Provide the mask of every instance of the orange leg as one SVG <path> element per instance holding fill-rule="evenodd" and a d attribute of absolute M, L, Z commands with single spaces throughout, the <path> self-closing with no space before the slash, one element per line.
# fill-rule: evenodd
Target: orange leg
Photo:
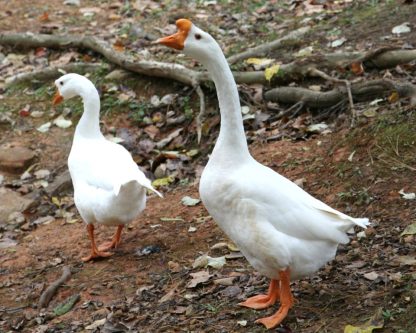
<path fill-rule="evenodd" d="M 287 269 L 279 273 L 280 281 L 280 301 L 281 305 L 278 311 L 274 315 L 256 320 L 256 323 L 260 323 L 264 325 L 268 329 L 274 328 L 282 322 L 286 317 L 289 310 L 293 305 L 294 301 L 291 291 L 290 286 L 290 271 L 291 270 Z"/>
<path fill-rule="evenodd" d="M 108 257 L 112 255 L 111 253 L 105 252 L 100 251 L 97 247 L 95 242 L 94 233 L 94 225 L 92 224 L 88 224 L 87 227 L 88 234 L 91 241 L 91 253 L 89 256 L 85 257 L 82 258 L 82 261 L 86 262 L 95 258 L 104 257 Z"/>
<path fill-rule="evenodd" d="M 112 239 L 110 242 L 107 242 L 103 244 L 97 248 L 101 251 L 105 251 L 114 248 L 118 247 L 119 244 L 121 240 L 121 235 L 124 225 L 119 225 L 117 228 L 117 230 Z"/>
<path fill-rule="evenodd" d="M 275 280 L 273 279 L 270 283 L 267 294 L 265 296 L 264 294 L 255 296 L 249 298 L 245 301 L 241 303 L 239 303 L 239 305 L 258 310 L 259 309 L 263 309 L 274 304 L 276 304 L 275 303 L 279 297 L 280 292 L 279 291 L 279 280 Z"/>

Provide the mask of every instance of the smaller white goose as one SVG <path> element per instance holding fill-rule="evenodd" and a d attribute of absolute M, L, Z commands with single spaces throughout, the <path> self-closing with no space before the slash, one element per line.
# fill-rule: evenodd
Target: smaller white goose
<path fill-rule="evenodd" d="M 146 189 L 150 190 L 162 197 L 160 193 L 153 188 L 150 181 L 138 167 L 127 150 L 122 146 L 105 139 L 100 130 L 99 123 L 100 101 L 98 91 L 90 80 L 83 76 L 73 73 L 62 76 L 55 81 L 57 92 L 53 100 L 54 105 L 76 96 L 81 96 L 84 106 L 84 112 L 76 128 L 72 146 L 68 159 L 68 165 L 74 188 L 74 202 L 81 216 L 87 225 L 88 234 L 91 241 L 91 254 L 81 260 L 86 261 L 101 257 L 107 257 L 112 254 L 106 251 L 119 245 L 123 227 L 132 221 L 144 210 L 146 203 Z M 94 226 L 98 224 L 119 226 L 111 241 L 98 248 L 94 238 Z"/>
<path fill-rule="evenodd" d="M 294 301 L 290 288 L 290 280 L 300 278 L 312 274 L 334 257 L 339 243 L 347 243 L 349 239 L 345 232 L 354 226 L 367 227 L 368 218 L 352 218 L 332 208 L 313 197 L 289 180 L 267 167 L 257 162 L 249 153 L 244 130 L 238 92 L 231 70 L 221 49 L 212 36 L 200 29 L 187 19 L 181 19 L 176 22 L 178 33 L 159 39 L 158 43 L 180 50 L 199 61 L 206 67 L 216 86 L 221 116 L 221 123 L 219 136 L 207 165 L 202 174 L 199 188 L 201 199 L 210 214 L 223 230 L 237 245 L 254 268 L 272 280 L 267 295 L 258 295 L 248 299 L 239 305 L 261 310 L 280 300 L 280 308 L 274 315 L 256 320 L 269 328 L 276 327 L 286 316 Z"/>

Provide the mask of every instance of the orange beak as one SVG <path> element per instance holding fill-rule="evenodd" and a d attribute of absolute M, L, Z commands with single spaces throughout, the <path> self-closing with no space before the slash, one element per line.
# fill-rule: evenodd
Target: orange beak
<path fill-rule="evenodd" d="M 172 35 L 158 39 L 155 43 L 161 44 L 178 50 L 182 50 L 184 48 L 184 44 L 192 25 L 192 22 L 186 19 L 180 19 L 176 21 L 176 25 L 178 29 L 178 32 Z"/>
<path fill-rule="evenodd" d="M 63 96 L 60 95 L 59 91 L 56 91 L 56 92 L 53 98 L 53 105 L 57 105 L 61 103 L 63 100 L 64 99 Z"/>

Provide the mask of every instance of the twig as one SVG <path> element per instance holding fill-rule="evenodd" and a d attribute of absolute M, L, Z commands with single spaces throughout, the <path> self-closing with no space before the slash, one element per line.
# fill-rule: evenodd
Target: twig
<path fill-rule="evenodd" d="M 292 113 L 292 116 L 296 115 L 304 106 L 304 105 L 303 101 L 300 101 L 298 102 L 287 109 L 278 114 L 273 120 L 278 120 Z"/>
<path fill-rule="evenodd" d="M 294 104 L 300 101 L 304 102 L 306 107 L 324 109 L 332 106 L 349 97 L 346 87 L 338 87 L 332 90 L 323 92 L 319 92 L 304 88 L 298 87 L 281 87 L 272 89 L 264 93 L 264 99 L 268 101 L 287 104 Z M 370 101 L 376 98 L 385 98 L 394 91 L 398 92 L 399 97 L 416 98 L 416 86 L 408 82 L 395 82 L 391 80 L 382 79 L 377 80 L 358 82 L 350 86 L 351 98 L 353 97 L 355 102 L 361 102 Z"/>
<path fill-rule="evenodd" d="M 5 79 L 6 88 L 11 85 L 16 84 L 27 81 L 37 80 L 41 81 L 45 81 L 57 78 L 65 72 L 67 73 L 71 72 L 84 73 L 97 70 L 102 68 L 107 69 L 110 67 L 106 64 L 92 63 L 71 63 L 66 65 L 60 66 L 59 68 L 55 67 L 50 67 L 35 71 L 26 73 L 21 73 L 12 76 Z"/>
<path fill-rule="evenodd" d="M 281 47 L 286 44 L 291 40 L 298 40 L 302 38 L 310 29 L 309 27 L 302 27 L 278 39 L 268 43 L 262 44 L 258 46 L 251 48 L 241 53 L 230 56 L 227 60 L 229 64 L 233 64 L 237 62 L 251 57 L 262 56 L 276 49 Z"/>
<path fill-rule="evenodd" d="M 61 277 L 52 283 L 42 294 L 39 300 L 38 305 L 38 309 L 46 308 L 52 298 L 53 297 L 60 286 L 71 278 L 71 271 L 69 267 L 64 265 Z"/>
<path fill-rule="evenodd" d="M 351 91 L 351 84 L 349 80 L 344 79 L 340 79 L 332 77 L 322 71 L 319 70 L 315 68 L 314 68 L 312 69 L 311 70 L 311 75 L 315 75 L 320 77 L 331 82 L 338 83 L 342 83 L 346 85 L 346 89 L 347 91 L 350 108 L 351 114 L 352 114 L 351 127 L 354 127 L 356 118 L 356 112 L 354 106 L 353 99 Z"/>
<path fill-rule="evenodd" d="M 203 118 L 205 114 L 205 99 L 204 94 L 199 84 L 196 87 L 196 91 L 200 99 L 200 111 L 196 119 L 197 131 L 197 140 L 198 144 L 200 144 L 202 133 L 202 126 Z"/>

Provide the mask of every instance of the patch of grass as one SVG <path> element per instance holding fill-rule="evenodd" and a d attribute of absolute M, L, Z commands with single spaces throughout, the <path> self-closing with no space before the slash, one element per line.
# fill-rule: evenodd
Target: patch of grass
<path fill-rule="evenodd" d="M 363 187 L 359 189 L 349 189 L 351 190 L 345 192 L 341 192 L 337 194 L 338 196 L 341 200 L 351 202 L 352 204 L 360 206 L 361 205 L 368 205 L 371 201 L 375 200 L 374 199 L 368 191 L 370 189 Z"/>
<path fill-rule="evenodd" d="M 130 118 L 134 121 L 139 123 L 142 122 L 144 117 L 148 115 L 150 108 L 150 104 L 146 102 L 138 102 L 134 101 L 129 104 L 129 108 L 131 111 L 129 115 Z"/>

